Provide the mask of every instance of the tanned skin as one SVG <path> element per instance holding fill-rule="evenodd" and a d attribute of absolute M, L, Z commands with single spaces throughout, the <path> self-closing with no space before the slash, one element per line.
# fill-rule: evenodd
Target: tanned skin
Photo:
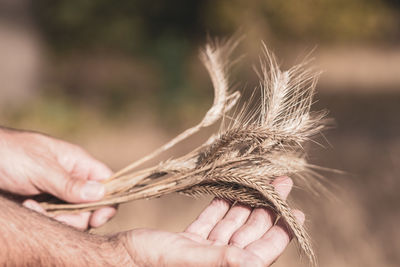
<path fill-rule="evenodd" d="M 274 224 L 276 218 L 273 212 L 267 209 L 254 209 L 239 205 L 232 206 L 226 201 L 215 199 L 184 232 L 176 233 L 145 229 L 139 229 L 108 236 L 95 236 L 79 230 L 100 226 L 115 214 L 115 207 L 107 207 L 91 213 L 87 212 L 76 215 L 60 215 L 50 219 L 36 201 L 28 198 L 22 205 L 0 195 L 0 266 L 268 266 L 276 260 L 290 242 L 291 236 L 283 221 Z M 104 195 L 104 189 L 98 181 L 109 176 L 111 172 L 106 166 L 92 157 L 77 146 L 37 133 L 0 129 L 0 190 L 20 196 L 31 196 L 43 193 L 51 194 L 68 202 L 78 203 L 101 199 Z M 286 176 L 275 180 L 273 184 L 279 194 L 285 199 L 292 188 L 292 180 Z M 304 215 L 299 211 L 294 211 L 299 221 L 304 222 Z"/>
<path fill-rule="evenodd" d="M 88 234 L 62 224 L 59 222 L 23 207 L 3 197 L 0 197 L 0 208 L 1 212 L 0 219 L 0 241 L 1 245 L 0 254 L 0 265 L 3 266 L 105 266 L 126 266 L 130 263 L 130 259 L 123 247 L 119 247 L 117 242 L 113 242 L 110 238 Z"/>

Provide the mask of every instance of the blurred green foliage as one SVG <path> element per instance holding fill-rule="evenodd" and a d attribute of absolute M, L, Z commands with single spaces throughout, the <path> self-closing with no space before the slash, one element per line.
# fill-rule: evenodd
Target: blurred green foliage
<path fill-rule="evenodd" d="M 35 15 L 45 36 L 56 49 L 80 49 L 84 47 L 105 47 L 139 53 L 148 53 L 157 40 L 176 38 L 180 38 L 191 41 L 204 40 L 205 33 L 218 34 L 230 34 L 239 28 L 249 24 L 265 26 L 279 39 L 286 40 L 306 40 L 311 39 L 321 41 L 354 40 L 399 40 L 399 9 L 398 1 L 390 0 L 288 0 L 284 1 L 276 0 L 256 0 L 252 1 L 232 0 L 200 0 L 188 1 L 184 0 L 124 1 L 89 0 L 85 1 L 66 1 L 36 0 L 34 4 Z"/>
<path fill-rule="evenodd" d="M 143 53 L 148 51 L 147 47 L 154 45 L 154 40 L 168 36 L 178 36 L 190 39 L 199 30 L 198 14 L 202 1 L 186 1 L 182 0 L 164 1 L 113 1 L 99 0 L 77 1 L 57 1 L 41 0 L 34 3 L 35 14 L 40 26 L 50 43 L 58 50 L 80 49 L 84 47 L 106 47 L 131 52 Z"/>
<path fill-rule="evenodd" d="M 293 0 L 278 1 L 280 0 L 264 1 L 255 1 L 226 0 L 222 1 L 217 1 L 219 9 L 219 18 L 221 15 L 235 25 L 241 25 L 244 21 L 253 20 L 253 24 L 260 24 L 267 28 L 276 39 L 283 41 L 305 42 L 310 41 L 322 43 L 357 41 L 398 41 L 399 35 L 399 12 L 391 7 L 395 6 L 395 1 L 367 0 L 305 0 L 301 1 Z"/>
<path fill-rule="evenodd" d="M 398 1 L 392 0 L 257 0 L 250 1 L 236 0 L 175 0 L 165 1 L 161 0 L 143 1 L 136 0 L 110 1 L 102 0 L 68 1 L 37 0 L 32 3 L 34 18 L 53 56 L 53 68 L 49 75 L 53 80 L 43 87 L 44 92 L 61 95 L 82 103 L 96 105 L 108 114 L 116 116 L 126 113 L 126 109 L 144 102 L 163 111 L 163 118 L 174 118 L 165 122 L 177 121 L 178 111 L 194 112 L 193 105 L 206 106 L 210 100 L 211 87 L 205 91 L 203 87 L 210 87 L 208 79 L 195 56 L 199 46 L 203 44 L 208 34 L 212 36 L 228 36 L 240 30 L 246 34 L 252 33 L 257 40 L 266 39 L 276 47 L 301 43 L 314 45 L 338 43 L 399 43 L 400 14 Z M 109 65 L 109 58 L 116 58 L 121 64 Z M 109 74 L 95 71 L 102 65 Z M 120 74 L 129 71 L 132 75 Z"/>

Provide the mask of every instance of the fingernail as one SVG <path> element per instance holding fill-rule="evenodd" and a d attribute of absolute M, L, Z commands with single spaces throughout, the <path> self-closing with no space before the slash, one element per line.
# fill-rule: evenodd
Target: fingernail
<path fill-rule="evenodd" d="M 87 200 L 96 200 L 100 199 L 104 196 L 105 190 L 104 186 L 101 184 L 97 182 L 93 181 L 89 181 L 82 187 L 81 191 L 81 195 L 82 199 Z"/>

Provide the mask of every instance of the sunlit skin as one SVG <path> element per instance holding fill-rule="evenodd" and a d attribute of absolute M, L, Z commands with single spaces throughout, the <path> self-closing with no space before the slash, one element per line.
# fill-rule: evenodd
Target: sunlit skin
<path fill-rule="evenodd" d="M 139 266 L 268 266 L 274 262 L 284 250 L 292 238 L 283 221 L 274 224 L 276 217 L 272 210 L 260 208 L 253 209 L 240 205 L 232 206 L 224 200 L 214 199 L 195 220 L 182 233 L 173 233 L 155 230 L 139 229 L 121 233 L 99 241 L 105 244 L 101 249 L 106 249 L 99 255 L 108 254 L 107 259 L 112 258 L 118 261 Z M 110 176 L 110 169 L 77 146 L 37 133 L 0 129 L 0 137 L 0 188 L 11 193 L 28 196 L 44 193 L 50 194 L 71 203 L 78 203 L 98 200 L 104 196 L 104 188 L 99 181 Z M 93 212 L 86 212 L 75 215 L 59 215 L 53 218 L 82 230 L 102 225 L 116 213 L 115 207 L 106 207 Z M 56 242 L 66 244 L 62 253 L 71 258 L 73 251 L 68 249 L 68 238 L 81 238 L 90 243 L 96 237 L 75 233 L 62 225 L 56 226 L 43 218 L 28 214 L 41 225 L 50 232 L 59 233 Z M 272 183 L 282 198 L 286 199 L 292 187 L 292 180 L 287 177 L 279 177 Z M 47 215 L 37 202 L 29 198 L 22 205 L 42 214 Z M 25 211 L 16 209 L 4 201 L 5 208 L 11 207 L 9 211 L 15 213 L 25 213 Z M 299 211 L 293 211 L 300 223 L 304 221 L 304 214 Z M 12 256 L 18 252 L 16 247 L 13 255 L 13 246 L 6 247 Z M 48 238 L 44 247 L 48 246 L 50 251 L 52 239 Z M 25 227 L 29 227 L 29 221 L 19 221 Z M 9 235 L 20 235 L 11 228 Z M 84 194 L 86 188 L 90 188 L 93 192 Z M 52 260 L 44 252 L 45 260 Z M 36 232 L 34 237 L 41 236 L 41 232 Z M 79 246 L 84 246 L 85 242 L 81 242 Z M 8 231 L 6 226 L 2 231 Z M 41 252 L 36 252 L 38 258 Z M 107 249 L 108 246 L 116 249 Z M 45 239 L 46 232 L 42 234 Z M 29 235 L 23 237 L 29 239 Z"/>
<path fill-rule="evenodd" d="M 253 209 L 240 205 L 231 206 L 228 202 L 215 198 L 204 210 L 193 223 L 188 226 L 186 230 L 180 233 L 172 233 L 146 229 L 134 230 L 124 234 L 128 245 L 134 258 L 139 265 L 153 264 L 156 266 L 161 263 L 172 266 L 269 266 L 280 256 L 289 243 L 292 237 L 281 220 L 274 226 L 276 216 L 271 210 L 260 208 Z M 286 198 L 292 187 L 292 180 L 286 176 L 275 180 L 273 184 L 282 197 Z M 293 212 L 300 222 L 304 222 L 304 214 L 297 210 Z"/>
<path fill-rule="evenodd" d="M 48 193 L 68 202 L 75 203 L 88 202 L 101 199 L 104 195 L 104 186 L 98 181 L 108 178 L 111 174 L 111 170 L 102 163 L 95 159 L 82 149 L 75 145 L 40 134 L 29 132 L 0 129 L 0 136 L 0 186 L 2 190 L 21 195 L 31 196 L 43 193 Z M 105 223 L 116 213 L 116 209 L 112 207 L 106 207 L 93 212 L 85 212 L 74 215 L 59 215 L 54 218 L 80 229 L 85 229 L 89 227 L 97 227 Z M 22 204 L 32 209 L 44 213 L 44 211 L 36 201 L 29 199 Z M 92 189 L 93 193 L 85 193 L 84 188 Z"/>

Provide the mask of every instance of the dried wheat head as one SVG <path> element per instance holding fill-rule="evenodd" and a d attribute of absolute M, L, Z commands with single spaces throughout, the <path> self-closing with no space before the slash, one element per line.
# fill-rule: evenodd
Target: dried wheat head
<path fill-rule="evenodd" d="M 288 204 L 276 192 L 270 183 L 279 176 L 288 175 L 298 178 L 295 182 L 302 181 L 307 187 L 318 184 L 313 165 L 308 164 L 303 146 L 325 127 L 325 112 L 311 112 L 311 106 L 318 75 L 307 67 L 306 63 L 297 65 L 286 71 L 281 71 L 274 57 L 263 43 L 263 54 L 260 58 L 261 65 L 259 73 L 260 81 L 260 96 L 257 106 L 245 105 L 231 116 L 229 112 L 238 101 L 239 92 L 230 92 L 228 77 L 229 62 L 228 57 L 238 42 L 230 40 L 225 42 L 209 43 L 201 52 L 201 59 L 210 75 L 214 88 L 215 95 L 213 105 L 199 124 L 187 130 L 160 148 L 118 172 L 106 181 L 107 195 L 103 200 L 91 203 L 77 204 L 42 203 L 43 207 L 50 212 L 58 213 L 70 211 L 75 212 L 94 209 L 102 206 L 130 201 L 137 199 L 157 197 L 174 192 L 178 192 L 192 196 L 208 194 L 234 202 L 240 202 L 253 207 L 270 207 L 286 222 L 311 264 L 315 265 L 316 261 L 310 240 L 303 226 L 297 222 Z M 161 162 L 156 166 L 140 170 L 134 170 L 142 163 L 156 156 L 202 129 L 220 120 L 223 117 L 219 132 L 210 137 L 208 141 L 184 156 Z"/>

